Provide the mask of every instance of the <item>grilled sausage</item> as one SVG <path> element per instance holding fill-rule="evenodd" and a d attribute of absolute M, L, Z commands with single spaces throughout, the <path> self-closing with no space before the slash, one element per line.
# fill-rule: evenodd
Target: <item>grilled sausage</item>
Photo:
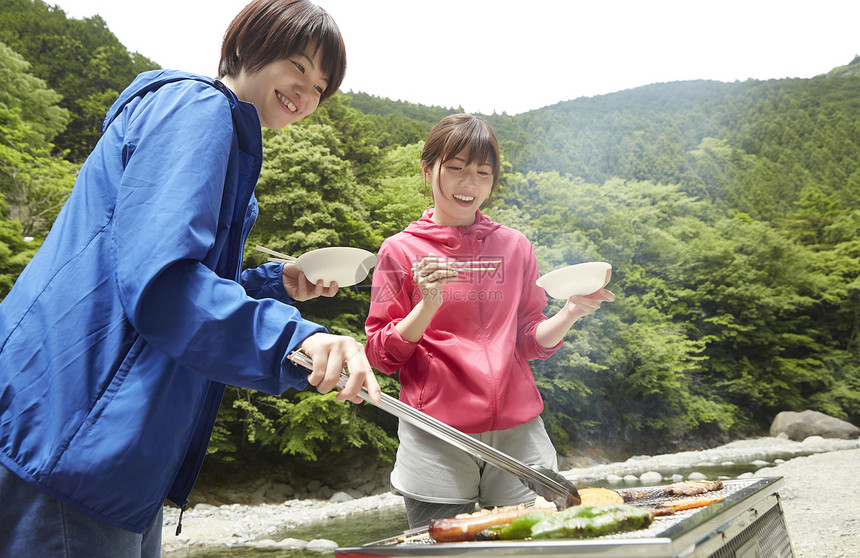
<path fill-rule="evenodd" d="M 720 495 L 719 497 L 703 498 L 698 499 L 673 502 L 664 502 L 648 509 L 656 516 L 663 516 L 686 510 L 699 508 L 708 506 L 723 499 Z"/>
<path fill-rule="evenodd" d="M 428 534 L 435 542 L 449 542 L 473 540 L 478 533 L 492 526 L 507 525 L 518 517 L 536 510 L 522 506 L 507 506 L 490 510 L 484 510 L 471 514 L 462 514 L 454 518 L 438 519 L 431 520 L 428 530 Z"/>

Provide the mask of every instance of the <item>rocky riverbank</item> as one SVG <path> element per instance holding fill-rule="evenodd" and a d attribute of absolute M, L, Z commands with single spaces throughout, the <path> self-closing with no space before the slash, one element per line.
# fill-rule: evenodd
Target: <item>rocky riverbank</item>
<path fill-rule="evenodd" d="M 562 473 L 580 485 L 596 482 L 607 484 L 637 481 L 646 484 L 659 484 L 672 481 L 677 471 L 731 464 L 749 464 L 749 470 L 739 476 L 785 476 L 785 487 L 780 491 L 790 536 L 797 558 L 846 558 L 860 555 L 860 520 L 848 500 L 860 492 L 860 440 L 841 440 L 812 437 L 800 442 L 768 437 L 734 442 L 713 449 L 656 456 L 637 456 L 620 463 L 602 464 L 567 470 Z M 183 517 L 182 534 L 174 536 L 178 514 L 176 507 L 166 507 L 162 550 L 165 557 L 193 556 L 196 549 L 222 547 L 304 548 L 324 553 L 332 553 L 337 544 L 330 541 L 270 540 L 276 534 L 285 530 L 333 518 L 402 506 L 402 499 L 387 492 L 358 498 L 344 491 L 333 493 L 329 499 L 293 499 L 277 504 L 242 505 L 236 504 L 218 506 L 199 504 L 187 510 Z M 686 476 L 695 478 L 696 470 Z"/>
<path fill-rule="evenodd" d="M 783 476 L 787 482 L 780 491 L 788 532 L 797 558 L 855 558 L 860 556 L 860 520 L 853 500 L 860 494 L 860 448 L 812 455 L 791 460 L 777 466 L 762 469 L 756 472 L 756 476 Z"/>

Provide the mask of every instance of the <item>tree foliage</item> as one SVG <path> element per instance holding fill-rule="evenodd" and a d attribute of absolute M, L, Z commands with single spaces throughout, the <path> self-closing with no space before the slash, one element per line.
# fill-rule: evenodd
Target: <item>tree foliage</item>
<path fill-rule="evenodd" d="M 60 97 L 40 79 L 28 73 L 31 65 L 0 41 L 0 98 L 0 220 L 0 296 L 5 296 L 15 279 L 35 252 L 40 242 L 32 242 L 28 239 L 45 236 L 72 187 L 77 166 L 51 154 L 53 146 L 52 141 L 62 130 L 68 120 L 68 112 L 57 105 Z"/>
<path fill-rule="evenodd" d="M 41 0 L 0 0 L 0 40 L 26 59 L 31 65 L 31 73 L 42 80 L 62 97 L 58 105 L 72 115 L 69 123 L 57 137 L 55 142 L 59 151 L 67 154 L 69 160 L 81 163 L 91 151 L 101 134 L 101 128 L 106 112 L 119 93 L 127 86 L 138 73 L 159 67 L 154 63 L 137 53 L 129 53 L 99 16 L 81 19 L 68 18 L 62 10 Z"/>
<path fill-rule="evenodd" d="M 602 96 L 569 101 L 520 115 L 489 115 L 504 153 L 500 188 L 486 212 L 503 224 L 519 229 L 533 242 L 542 272 L 582 261 L 603 260 L 613 264 L 612 289 L 619 299 L 577 323 L 553 358 L 532 363 L 546 406 L 544 417 L 554 441 L 563 453 L 594 445 L 623 452 L 661 451 L 766 431 L 775 412 L 809 408 L 860 423 L 860 103 L 860 58 L 814 78 L 725 83 L 698 81 L 657 84 Z M 43 238 L 78 169 L 60 157 L 80 160 L 91 148 L 107 106 L 136 73 L 154 65 L 140 55 L 127 53 L 98 17 L 76 21 L 39 0 L 0 0 L 0 88 L 0 295 L 4 295 Z M 304 122 L 264 136 L 265 161 L 257 191 L 261 214 L 248 242 L 245 265 L 256 265 L 266 259 L 253 244 L 296 255 L 316 248 L 340 245 L 376 250 L 382 241 L 416 219 L 431 202 L 417 162 L 427 132 L 443 115 L 461 110 L 422 106 L 355 93 L 338 93 Z M 209 450 L 225 461 L 250 453 L 278 459 L 285 454 L 310 463 L 355 449 L 390 460 L 396 444 L 394 420 L 370 406 L 342 405 L 311 390 L 274 396 L 229 387 Z M 303 314 L 334 332 L 364 338 L 363 324 L 369 304 L 368 280 L 333 297 L 298 304 Z M 379 375 L 385 391 L 396 395 L 397 379 Z M 549 300 L 547 312 L 554 312 L 562 302 Z"/>

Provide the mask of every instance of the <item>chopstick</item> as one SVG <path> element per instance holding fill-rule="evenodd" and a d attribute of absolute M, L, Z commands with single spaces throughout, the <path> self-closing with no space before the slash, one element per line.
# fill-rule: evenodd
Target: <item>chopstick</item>
<path fill-rule="evenodd" d="M 285 263 L 290 263 L 295 262 L 297 258 L 278 252 L 269 249 L 259 245 L 255 245 L 255 249 L 274 257 L 268 258 L 268 261 L 273 261 Z"/>
<path fill-rule="evenodd" d="M 448 267 L 455 271 L 496 271 L 498 265 L 502 263 L 502 260 L 485 260 L 483 261 L 453 261 L 447 262 Z M 413 271 L 416 269 L 416 265 L 412 267 Z"/>
<path fill-rule="evenodd" d="M 449 267 L 456 267 L 465 266 L 470 267 L 476 265 L 497 265 L 501 263 L 501 260 L 487 260 L 485 261 L 453 261 L 449 263 Z"/>

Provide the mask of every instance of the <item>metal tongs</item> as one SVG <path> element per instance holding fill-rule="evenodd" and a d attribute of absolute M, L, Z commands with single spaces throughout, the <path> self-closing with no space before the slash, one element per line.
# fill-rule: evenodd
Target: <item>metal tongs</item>
<path fill-rule="evenodd" d="M 500 451 L 384 393 L 378 403 L 373 401 L 363 386 L 357 395 L 363 400 L 387 412 L 472 455 L 519 477 L 523 484 L 543 498 L 555 504 L 559 510 L 582 503 L 577 490 L 568 480 L 558 473 L 542 467 L 527 465 Z M 300 350 L 295 350 L 287 356 L 288 360 L 312 371 L 313 360 Z M 336 387 L 340 389 L 344 388 L 348 379 L 347 371 L 343 371 Z"/>

